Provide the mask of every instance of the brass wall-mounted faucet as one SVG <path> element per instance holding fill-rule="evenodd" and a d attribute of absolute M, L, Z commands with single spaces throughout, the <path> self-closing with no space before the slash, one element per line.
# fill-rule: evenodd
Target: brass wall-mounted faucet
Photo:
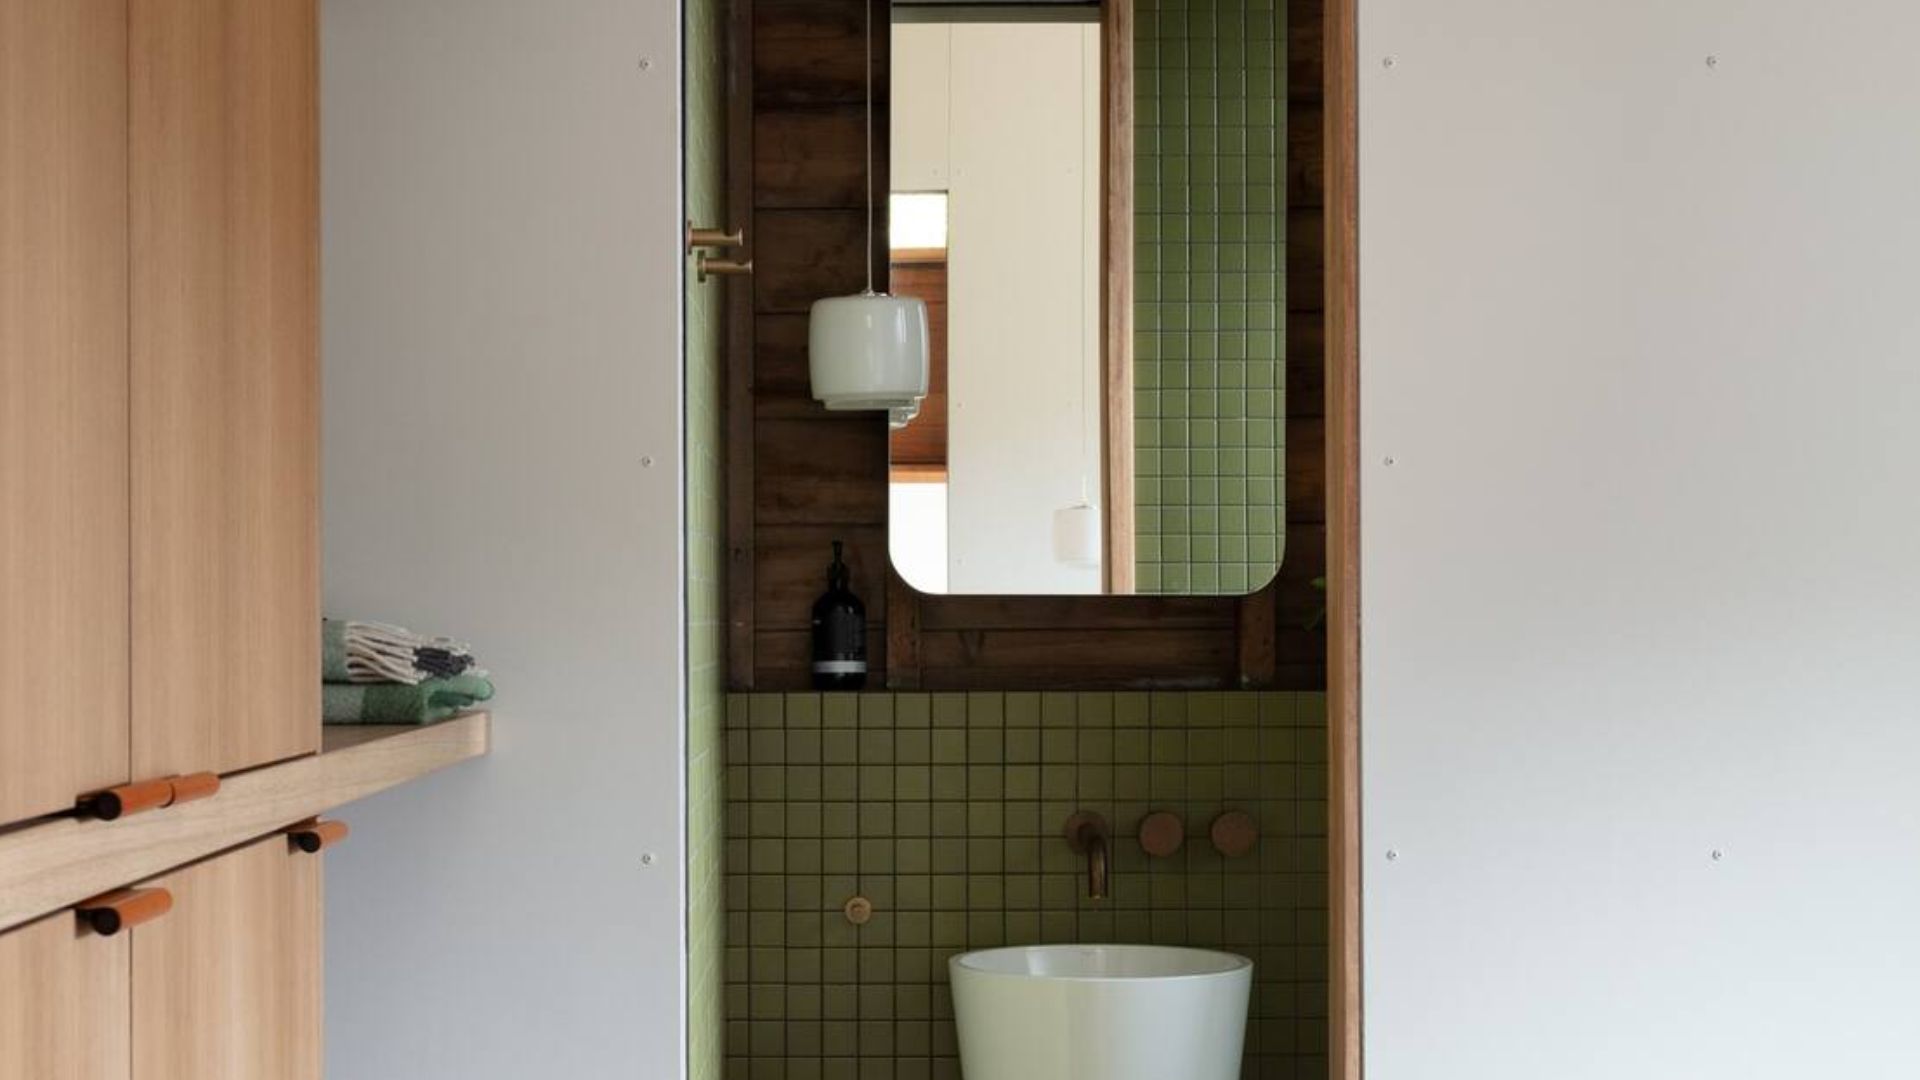
<path fill-rule="evenodd" d="M 1063 831 L 1070 848 L 1077 854 L 1085 855 L 1088 860 L 1088 899 L 1103 900 L 1109 897 L 1109 863 L 1110 831 L 1104 818 L 1096 812 L 1078 811 L 1069 818 Z"/>

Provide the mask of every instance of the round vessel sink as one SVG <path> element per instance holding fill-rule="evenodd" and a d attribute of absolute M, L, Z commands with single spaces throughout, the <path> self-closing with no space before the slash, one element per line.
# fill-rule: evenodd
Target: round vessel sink
<path fill-rule="evenodd" d="M 963 1073 L 966 1080 L 1239 1080 L 1253 964 L 1247 958 L 1222 952 L 1157 946 L 1060 945 L 1000 948 L 957 955 L 949 962 Z"/>

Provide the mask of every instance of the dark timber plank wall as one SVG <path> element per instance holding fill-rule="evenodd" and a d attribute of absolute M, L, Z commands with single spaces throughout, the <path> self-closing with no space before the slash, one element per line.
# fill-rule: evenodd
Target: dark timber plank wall
<path fill-rule="evenodd" d="M 846 540 L 855 589 L 868 605 L 873 686 L 936 689 L 1272 688 L 1310 690 L 1326 686 L 1325 629 L 1313 621 L 1322 599 L 1310 582 L 1325 572 L 1321 0 L 1289 0 L 1288 325 L 1287 541 L 1284 563 L 1274 584 L 1249 598 L 1079 597 L 942 597 L 917 594 L 892 576 L 887 556 L 887 429 L 880 414 L 828 414 L 809 399 L 805 348 L 808 306 L 817 298 L 859 291 L 865 279 L 863 12 L 870 3 L 874 20 L 876 191 L 882 198 L 876 270 L 884 278 L 888 66 L 887 0 L 736 0 L 749 14 L 734 21 L 734 94 L 751 101 L 751 133 L 734 133 L 735 206 L 751 201 L 749 238 L 756 267 L 750 305 L 737 303 L 731 339 L 730 672 L 735 689 L 790 690 L 807 686 L 808 620 L 833 538 Z M 906 661 L 888 670 L 889 651 Z"/>

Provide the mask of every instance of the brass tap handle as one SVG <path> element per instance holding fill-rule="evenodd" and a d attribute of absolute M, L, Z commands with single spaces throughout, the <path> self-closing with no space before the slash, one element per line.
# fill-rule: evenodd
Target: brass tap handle
<path fill-rule="evenodd" d="M 698 282 L 704 283 L 714 276 L 750 275 L 753 271 L 753 263 L 752 259 L 742 260 L 714 258 L 703 252 L 696 257 L 696 276 Z"/>
<path fill-rule="evenodd" d="M 1240 858 L 1251 852 L 1257 843 L 1259 836 L 1258 826 L 1252 815 L 1240 810 L 1228 810 L 1216 816 L 1209 829 L 1210 838 L 1220 854 L 1228 858 Z"/>
<path fill-rule="evenodd" d="M 744 230 L 737 228 L 730 232 L 715 228 L 697 228 L 688 220 L 686 231 L 686 248 L 689 254 L 698 248 L 728 249 L 744 246 Z"/>
<path fill-rule="evenodd" d="M 1158 811 L 1150 814 L 1141 821 L 1138 830 L 1138 840 L 1145 854 L 1155 858 L 1167 858 L 1178 852 L 1183 845 L 1185 837 L 1185 825 L 1177 814 L 1167 811 Z"/>

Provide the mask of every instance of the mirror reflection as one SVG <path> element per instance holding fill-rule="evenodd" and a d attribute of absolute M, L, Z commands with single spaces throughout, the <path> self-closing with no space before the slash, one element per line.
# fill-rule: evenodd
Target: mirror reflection
<path fill-rule="evenodd" d="M 1274 576 L 1284 550 L 1284 15 L 1268 0 L 1112 0 L 1126 11 L 1086 4 L 895 4 L 892 29 L 889 226 L 890 292 L 927 301 L 931 339 L 931 390 L 919 414 L 891 437 L 891 550 L 901 576 L 924 592 L 991 594 L 1243 594 Z"/>

